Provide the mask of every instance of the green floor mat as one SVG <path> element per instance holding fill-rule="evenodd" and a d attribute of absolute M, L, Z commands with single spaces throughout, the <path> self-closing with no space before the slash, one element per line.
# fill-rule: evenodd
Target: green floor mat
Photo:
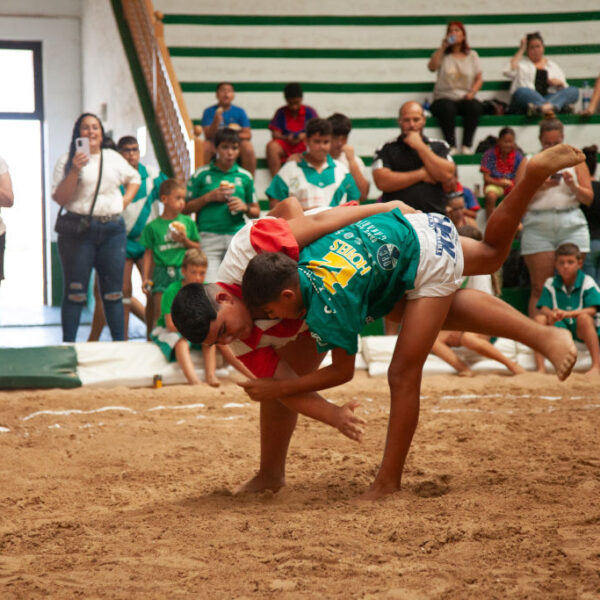
<path fill-rule="evenodd" d="M 75 348 L 68 346 L 48 346 L 44 347 L 20 348 L 0 348 L 0 389 L 47 388 L 74 388 L 82 385 L 77 373 L 77 354 Z"/>

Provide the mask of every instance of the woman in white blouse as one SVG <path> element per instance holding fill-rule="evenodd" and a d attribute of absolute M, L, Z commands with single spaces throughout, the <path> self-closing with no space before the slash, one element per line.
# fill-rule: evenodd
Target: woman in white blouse
<path fill-rule="evenodd" d="M 481 68 L 477 52 L 469 47 L 464 26 L 461 22 L 453 21 L 448 24 L 446 35 L 443 39 L 440 48 L 434 52 L 428 64 L 429 70 L 438 74 L 434 90 L 434 101 L 431 107 L 431 112 L 435 116 L 452 151 L 456 151 L 455 122 L 457 114 L 463 116 L 463 135 L 461 153 L 472 154 L 473 137 L 483 111 L 483 106 L 475 97 L 483 84 Z"/>
<path fill-rule="evenodd" d="M 126 230 L 121 214 L 125 206 L 131 202 L 140 185 L 140 176 L 119 153 L 106 147 L 108 143 L 101 121 L 94 114 L 84 113 L 75 121 L 69 152 L 59 158 L 54 171 L 52 191 L 52 197 L 61 207 L 61 214 L 57 222 L 58 246 L 63 272 L 64 286 L 63 291 L 62 316 L 63 342 L 75 342 L 82 309 L 86 302 L 89 280 L 92 268 L 97 270 L 105 315 L 113 340 L 124 340 L 124 330 L 122 296 L 123 271 L 126 253 Z M 89 152 L 75 150 L 77 138 L 87 138 L 89 142 Z M 125 186 L 125 193 L 121 194 L 120 185 Z M 98 192 L 94 205 L 96 188 Z"/>
<path fill-rule="evenodd" d="M 515 113 L 527 114 L 531 116 L 561 112 L 565 106 L 577 102 L 579 94 L 578 89 L 567 85 L 565 76 L 561 68 L 555 63 L 544 56 L 544 42 L 539 32 L 533 32 L 523 38 L 519 48 L 511 60 L 509 69 L 503 73 L 512 80 L 510 89 L 511 99 L 509 111 Z"/>

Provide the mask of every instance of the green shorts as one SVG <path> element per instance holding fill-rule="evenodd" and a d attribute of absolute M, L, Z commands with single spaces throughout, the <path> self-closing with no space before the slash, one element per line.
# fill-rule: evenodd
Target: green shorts
<path fill-rule="evenodd" d="M 180 267 L 171 266 L 167 266 L 156 264 L 152 276 L 153 285 L 152 288 L 152 294 L 163 293 L 171 283 L 182 280 L 183 278 Z"/>

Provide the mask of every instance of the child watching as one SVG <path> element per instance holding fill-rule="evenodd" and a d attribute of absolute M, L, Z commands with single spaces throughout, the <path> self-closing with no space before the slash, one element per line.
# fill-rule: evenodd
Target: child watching
<path fill-rule="evenodd" d="M 523 158 L 522 154 L 516 146 L 516 138 L 514 130 L 508 127 L 501 129 L 495 146 L 486 151 L 483 155 L 480 170 L 483 174 L 486 220 L 490 217 L 498 202 L 513 189 L 516 172 Z"/>
<path fill-rule="evenodd" d="M 160 185 L 159 192 L 160 199 L 164 206 L 163 214 L 146 225 L 141 234 L 140 243 L 145 249 L 143 261 L 143 279 L 142 286 L 145 293 L 152 296 L 154 311 L 152 322 L 153 326 L 160 314 L 162 295 L 171 283 L 182 280 L 181 267 L 186 249 L 195 248 L 200 248 L 198 232 L 196 226 L 191 218 L 181 213 L 185 206 L 186 188 L 184 184 L 174 179 L 167 179 Z"/>
<path fill-rule="evenodd" d="M 567 329 L 575 340 L 585 343 L 590 353 L 592 365 L 587 375 L 600 375 L 600 346 L 599 342 L 600 328 L 599 318 L 600 300 L 600 289 L 592 278 L 582 271 L 583 258 L 578 246 L 572 243 L 563 243 L 555 250 L 555 267 L 557 275 L 546 280 L 541 296 L 537 304 L 540 313 L 534 317 L 537 322 L 544 324 Z M 535 355 L 537 372 L 546 373 L 543 357 L 537 353 Z"/>
<path fill-rule="evenodd" d="M 218 130 L 215 139 L 217 155 L 209 164 L 198 168 L 187 183 L 187 202 L 183 212 L 187 214 L 196 213 L 196 223 L 202 239 L 203 249 L 208 258 L 207 282 L 214 282 L 218 268 L 229 246 L 233 235 L 245 225 L 244 215 L 254 219 L 260 215 L 260 208 L 256 198 L 253 178 L 250 172 L 238 166 L 236 161 L 240 151 L 240 141 L 238 133 L 228 128 Z"/>
<path fill-rule="evenodd" d="M 251 141 L 251 125 L 245 110 L 233 104 L 235 93 L 233 85 L 228 82 L 222 82 L 217 85 L 216 96 L 218 103 L 205 109 L 202 116 L 201 123 L 205 137 L 204 152 L 204 162 L 209 163 L 216 153 L 215 137 L 219 129 L 229 128 L 238 132 L 240 140 L 240 164 L 254 176 L 256 168 L 256 156 Z"/>
<path fill-rule="evenodd" d="M 271 131 L 272 139 L 266 147 L 267 164 L 272 177 L 276 174 L 285 160 L 294 153 L 303 153 L 306 149 L 305 140 L 306 136 L 305 129 L 307 121 L 318 117 L 317 112 L 311 107 L 302 103 L 304 93 L 299 83 L 289 83 L 284 88 L 284 97 L 287 104 L 277 110 L 269 125 Z"/>
<path fill-rule="evenodd" d="M 280 381 L 258 380 L 241 384 L 254 400 L 268 400 L 323 389 L 344 383 L 352 378 L 358 335 L 365 323 L 389 314 L 399 320 L 398 313 L 403 312 L 403 323 L 388 374 L 391 397 L 390 419 L 383 460 L 375 480 L 363 499 L 374 500 L 399 489 L 404 464 L 418 420 L 420 387 L 423 364 L 446 318 L 462 276 L 489 272 L 499 267 L 508 253 L 514 234 L 532 196 L 549 175 L 567 165 L 577 164 L 585 160 L 582 152 L 560 144 L 539 154 L 528 165 L 527 176 L 501 206 L 497 216 L 488 224 L 484 241 L 461 240 L 448 218 L 433 214 L 402 215 L 398 210 L 374 216 L 326 236 L 306 247 L 302 252 L 298 263 L 280 253 L 260 254 L 250 261 L 242 282 L 244 300 L 249 307 L 262 311 L 270 318 L 304 318 L 321 351 L 332 349 L 332 364 L 307 375 Z M 559 362 L 557 373 L 563 379 L 569 374 L 576 357 L 571 345 Z M 405 292 L 407 301 L 399 302 Z"/>
<path fill-rule="evenodd" d="M 327 120 L 316 118 L 308 122 L 306 128 L 307 151 L 301 156 L 299 161 L 289 160 L 274 177 L 266 191 L 272 208 L 289 196 L 296 197 L 304 210 L 320 207 L 336 206 L 352 200 L 359 200 L 361 194 L 349 170 L 341 163 L 333 160 L 329 154 L 332 136 L 332 124 Z"/>

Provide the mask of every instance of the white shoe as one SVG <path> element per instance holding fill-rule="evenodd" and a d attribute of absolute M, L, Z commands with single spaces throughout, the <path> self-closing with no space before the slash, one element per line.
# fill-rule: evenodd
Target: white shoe
<path fill-rule="evenodd" d="M 474 152 L 471 147 L 465 146 L 463 145 L 461 148 L 461 154 L 466 155 L 473 155 L 474 153 Z"/>
<path fill-rule="evenodd" d="M 451 148 L 450 146 L 449 154 L 453 156 L 457 154 L 457 148 L 453 146 Z"/>

